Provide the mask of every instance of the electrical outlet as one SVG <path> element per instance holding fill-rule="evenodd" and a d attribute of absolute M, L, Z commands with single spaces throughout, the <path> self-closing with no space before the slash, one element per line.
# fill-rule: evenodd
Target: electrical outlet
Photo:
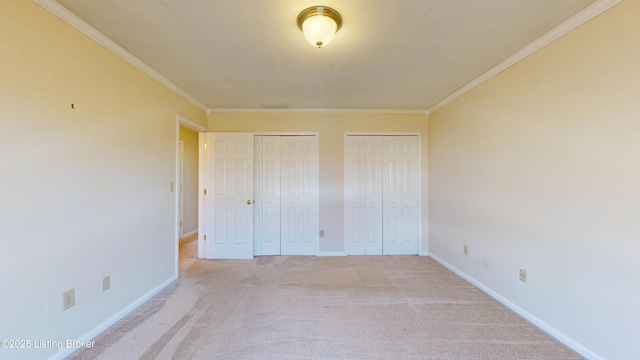
<path fill-rule="evenodd" d="M 73 288 L 69 290 L 68 290 L 63 293 L 63 310 L 66 310 L 75 305 L 75 297 L 74 290 Z"/>
<path fill-rule="evenodd" d="M 467 244 L 463 244 L 463 253 L 464 255 L 468 255 L 468 246 Z"/>
<path fill-rule="evenodd" d="M 102 279 L 102 288 L 103 292 L 108 290 L 109 288 L 110 290 L 110 276 L 107 276 Z"/>
<path fill-rule="evenodd" d="M 325 231 L 324 230 L 320 230 L 319 233 L 319 237 L 324 238 L 325 234 Z"/>
<path fill-rule="evenodd" d="M 524 282 L 525 284 L 527 281 L 527 271 L 524 269 L 520 269 L 519 272 L 519 277 L 520 281 Z"/>

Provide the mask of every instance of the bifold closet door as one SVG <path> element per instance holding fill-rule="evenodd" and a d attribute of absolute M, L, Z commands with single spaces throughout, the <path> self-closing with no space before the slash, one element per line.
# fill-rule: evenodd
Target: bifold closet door
<path fill-rule="evenodd" d="M 255 160 L 255 179 L 254 183 L 255 189 L 254 200 L 254 255 L 280 255 L 280 238 L 281 234 L 280 203 L 280 136 L 254 136 Z"/>
<path fill-rule="evenodd" d="M 315 136 L 258 135 L 255 138 L 255 160 L 254 255 L 315 255 L 318 234 L 317 223 L 318 180 L 316 140 Z"/>
<path fill-rule="evenodd" d="M 419 189 L 418 136 L 371 135 L 348 135 L 345 144 L 345 234 L 347 255 L 379 255 L 419 254 Z"/>
<path fill-rule="evenodd" d="M 317 153 L 315 136 L 280 136 L 281 164 L 281 255 L 316 255 L 316 243 L 318 235 L 317 210 L 316 206 L 318 186 L 317 182 L 316 165 Z"/>
<path fill-rule="evenodd" d="M 419 248 L 418 238 L 419 234 L 419 193 L 418 136 L 383 136 L 383 143 L 383 244 L 384 254 L 418 254 Z"/>
<path fill-rule="evenodd" d="M 347 136 L 345 150 L 345 236 L 347 240 L 347 255 L 383 255 L 382 200 L 382 192 L 383 188 L 382 181 L 382 136 Z"/>

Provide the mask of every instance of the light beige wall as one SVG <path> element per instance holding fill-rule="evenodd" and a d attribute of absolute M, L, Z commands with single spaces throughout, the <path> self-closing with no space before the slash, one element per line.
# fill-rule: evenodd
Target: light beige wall
<path fill-rule="evenodd" d="M 430 252 L 489 288 L 548 325 L 593 358 L 622 359 L 636 358 L 640 352 L 637 336 L 640 319 L 640 263 L 637 259 L 640 249 L 640 68 L 640 1 L 624 1 L 607 12 L 563 37 L 496 77 L 432 114 L 429 127 L 430 197 Z M 525 285 L 517 279 L 520 267 L 528 270 L 528 281 Z M 469 256 L 463 256 L 464 243 L 469 244 Z"/>
<path fill-rule="evenodd" d="M 325 230 L 325 237 L 320 239 L 320 251 L 327 253 L 339 253 L 344 251 L 344 164 L 344 132 L 422 132 L 422 174 L 423 246 L 426 252 L 428 231 L 427 220 L 428 209 L 427 198 L 427 118 L 421 114 L 347 114 L 325 113 L 269 113 L 253 114 L 212 114 L 209 118 L 209 131 L 274 132 L 319 132 L 320 182 L 320 202 L 319 217 L 320 229 Z"/>
<path fill-rule="evenodd" d="M 31 1 L 1 1 L 0 6 L 0 147 L 1 184 L 0 189 L 0 271 L 2 282 L 0 321 L 3 338 L 63 341 L 82 337 L 152 290 L 174 277 L 175 243 L 175 194 L 169 191 L 170 182 L 175 179 L 176 113 L 201 124 L 206 124 L 206 114 Z M 58 349 L 32 349 L 26 350 L 0 349 L 0 358 L 38 359 L 51 357 Z M 75 287 L 76 306 L 62 312 L 62 292 Z M 102 277 L 111 275 L 111 289 L 102 293 Z"/>
<path fill-rule="evenodd" d="M 198 132 L 190 129 L 184 126 L 180 126 L 180 138 L 183 142 L 184 146 L 183 165 L 183 202 L 183 231 L 185 235 L 198 230 Z"/>

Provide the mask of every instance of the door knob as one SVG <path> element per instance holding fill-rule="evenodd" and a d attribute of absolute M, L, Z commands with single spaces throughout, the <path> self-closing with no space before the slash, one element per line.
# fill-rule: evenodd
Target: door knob
<path fill-rule="evenodd" d="M 252 200 L 247 200 L 247 204 L 252 204 Z"/>

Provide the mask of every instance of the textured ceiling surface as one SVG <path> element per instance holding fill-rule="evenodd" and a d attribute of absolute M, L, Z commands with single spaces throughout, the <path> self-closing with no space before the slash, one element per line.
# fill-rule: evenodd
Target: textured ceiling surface
<path fill-rule="evenodd" d="M 160 73 L 210 109 L 254 109 L 271 108 L 416 110 L 428 108 L 593 3 L 594 0 L 356 0 L 349 1 L 271 0 L 252 1 L 225 0 L 57 0 L 60 4 Z M 328 5 L 341 12 L 344 22 L 331 44 L 319 49 L 308 44 L 295 22 L 299 12 L 312 5 Z"/>

